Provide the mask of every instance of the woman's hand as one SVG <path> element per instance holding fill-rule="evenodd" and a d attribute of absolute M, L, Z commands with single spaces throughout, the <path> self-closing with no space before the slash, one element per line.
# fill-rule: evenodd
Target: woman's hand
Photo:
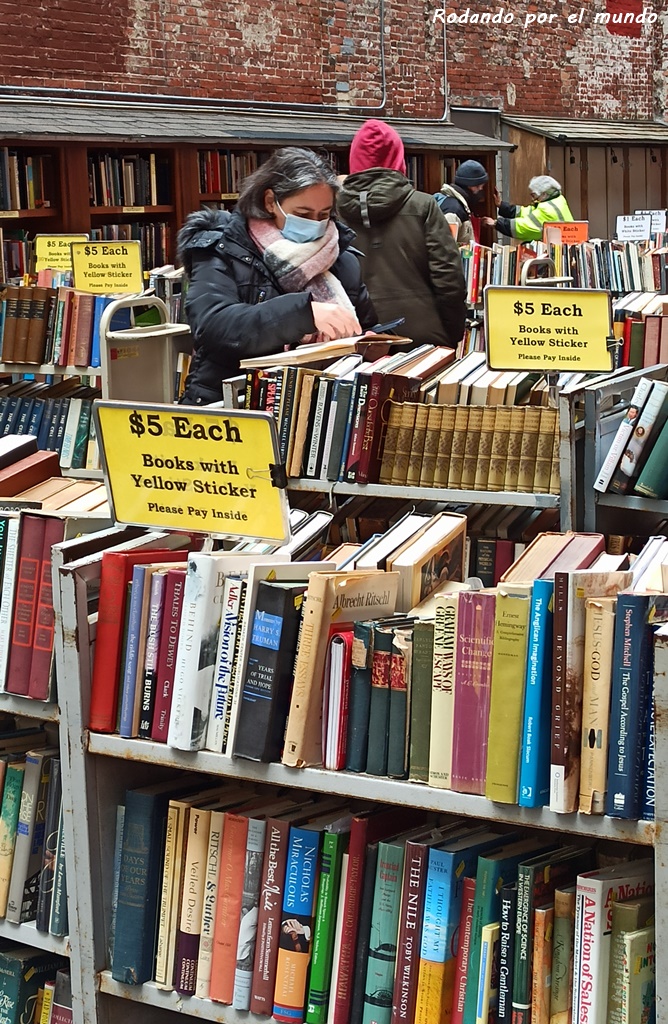
<path fill-rule="evenodd" d="M 312 302 L 311 309 L 316 329 L 325 341 L 362 335 L 362 330 L 355 314 L 333 303 Z"/>

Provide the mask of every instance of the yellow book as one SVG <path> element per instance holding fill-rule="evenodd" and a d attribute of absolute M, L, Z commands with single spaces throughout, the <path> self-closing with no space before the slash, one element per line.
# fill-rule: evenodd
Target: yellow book
<path fill-rule="evenodd" d="M 379 476 L 379 484 L 391 484 L 392 476 L 403 407 L 402 403 L 390 402 L 387 427 L 384 443 L 381 470 Z"/>
<path fill-rule="evenodd" d="M 469 411 L 460 485 L 461 489 L 470 489 L 474 488 L 481 430 L 484 410 L 483 406 L 470 406 Z"/>
<path fill-rule="evenodd" d="M 538 407 L 528 406 L 526 409 L 521 442 L 517 489 L 521 493 L 531 493 L 533 489 L 540 422 L 542 409 Z"/>
<path fill-rule="evenodd" d="M 414 1024 L 438 1024 L 443 1018 L 441 1009 L 444 1004 L 446 963 L 429 961 L 420 958 L 416 1004 L 414 1018 Z M 447 963 L 455 963 L 454 959 Z"/>
<path fill-rule="evenodd" d="M 434 618 L 434 641 L 433 654 L 428 785 L 436 788 L 451 789 L 451 781 L 455 666 L 457 628 L 458 593 L 443 594 L 437 601 Z"/>
<path fill-rule="evenodd" d="M 504 488 L 511 416 L 511 406 L 497 406 L 496 411 L 490 456 L 489 470 L 486 489 L 490 491 L 502 491 Z"/>
<path fill-rule="evenodd" d="M 406 481 L 407 486 L 419 486 L 428 421 L 430 406 L 423 403 L 416 406 L 415 419 L 407 470 Z"/>
<path fill-rule="evenodd" d="M 455 423 L 452 437 L 450 463 L 448 479 L 448 488 L 460 488 L 461 482 L 470 408 L 466 406 L 457 406 L 455 414 Z"/>
<path fill-rule="evenodd" d="M 55 984 L 55 980 L 45 982 L 40 1012 L 40 1017 L 36 1020 L 36 1024 L 49 1024 L 51 1017 L 51 1013 Z"/>
<path fill-rule="evenodd" d="M 447 487 L 449 474 L 451 454 L 457 406 L 443 406 L 443 408 L 433 482 L 435 486 Z"/>
<path fill-rule="evenodd" d="M 428 418 L 424 441 L 424 448 L 420 474 L 419 485 L 423 487 L 430 487 L 434 485 L 436 465 L 444 410 L 444 406 L 432 405 L 428 407 Z"/>
<path fill-rule="evenodd" d="M 485 792 L 487 798 L 501 803 L 516 804 L 518 799 L 519 762 L 521 746 L 529 618 L 532 587 L 528 585 L 505 586 L 499 585 L 496 597 L 488 738 L 488 750 Z"/>
<path fill-rule="evenodd" d="M 500 924 L 496 922 L 484 925 L 482 929 L 478 983 L 478 994 L 476 1002 L 476 1024 L 487 1024 L 491 1021 L 496 1019 L 496 1007 L 498 1003 L 498 970 L 494 970 L 497 957 L 497 948 L 500 937 Z"/>
<path fill-rule="evenodd" d="M 605 814 L 609 713 L 612 673 L 612 658 L 615 621 L 616 597 L 603 598 L 592 597 L 585 600 L 584 664 L 582 709 L 582 745 L 580 769 L 579 808 L 580 813 L 593 814 Z"/>
<path fill-rule="evenodd" d="M 516 406 L 511 408 L 507 449 L 506 466 L 503 491 L 516 492 L 518 488 L 518 477 L 525 413 L 528 407 L 524 406 Z"/>
<path fill-rule="evenodd" d="M 550 486 L 555 434 L 558 423 L 558 412 L 557 408 L 541 407 L 540 412 L 540 421 L 537 441 L 533 487 L 534 493 L 548 493 Z"/>
<path fill-rule="evenodd" d="M 550 1024 L 550 1011 L 552 976 L 554 904 L 550 905 L 536 908 L 534 912 L 534 931 L 532 973 L 532 993 L 531 1020 L 532 1024 Z"/>
<path fill-rule="evenodd" d="M 476 469 L 473 487 L 477 490 L 486 490 L 488 481 L 491 461 L 491 453 L 498 407 L 491 405 L 485 407 L 483 411 Z"/>
<path fill-rule="evenodd" d="M 396 450 L 391 481 L 392 485 L 402 486 L 406 484 L 409 464 L 412 448 L 412 441 L 416 415 L 418 407 L 415 403 L 403 403 L 401 421 L 398 433 Z"/>

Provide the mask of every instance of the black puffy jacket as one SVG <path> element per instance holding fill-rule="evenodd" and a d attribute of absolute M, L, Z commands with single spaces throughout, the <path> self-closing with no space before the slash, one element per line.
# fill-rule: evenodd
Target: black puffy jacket
<path fill-rule="evenodd" d="M 193 404 L 207 404 L 221 399 L 221 380 L 239 373 L 239 359 L 280 351 L 286 346 L 297 344 L 302 337 L 315 331 L 309 292 L 284 293 L 248 234 L 245 219 L 237 212 L 203 210 L 190 215 L 179 234 L 179 256 L 190 279 L 185 306 L 187 320 L 192 329 L 194 353 L 182 401 Z M 376 323 L 376 315 L 361 277 L 357 256 L 350 248 L 355 234 L 344 225 L 339 225 L 340 255 L 331 269 L 346 290 L 364 331 Z"/>

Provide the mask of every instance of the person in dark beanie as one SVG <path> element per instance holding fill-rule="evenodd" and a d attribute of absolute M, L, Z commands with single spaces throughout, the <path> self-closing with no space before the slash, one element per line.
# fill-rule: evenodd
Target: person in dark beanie
<path fill-rule="evenodd" d="M 464 277 L 458 249 L 449 227 L 432 196 L 415 190 L 407 178 L 403 144 L 397 132 L 384 122 L 373 119 L 365 122 L 353 138 L 350 153 L 350 173 L 344 180 L 338 200 L 338 216 L 356 232 L 355 246 L 365 255 L 361 262 L 362 274 L 380 320 L 390 321 L 400 317 L 406 318 L 400 331 L 417 343 L 430 343 L 455 348 L 463 334 L 466 314 Z"/>
<path fill-rule="evenodd" d="M 453 184 L 445 183 L 434 197 L 449 224 L 455 225 L 457 229 L 456 239 L 459 246 L 475 241 L 479 241 L 477 230 L 477 221 L 472 220 L 472 212 L 475 217 L 475 209 L 483 200 L 489 177 L 483 165 L 474 160 L 466 160 L 457 167 Z"/>

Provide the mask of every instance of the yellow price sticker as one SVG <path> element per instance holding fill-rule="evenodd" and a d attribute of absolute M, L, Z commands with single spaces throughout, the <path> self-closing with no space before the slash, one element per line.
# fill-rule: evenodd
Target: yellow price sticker
<path fill-rule="evenodd" d="M 85 234 L 62 234 L 52 235 L 42 234 L 35 237 L 34 245 L 35 251 L 35 272 L 48 269 L 68 271 L 72 270 L 72 257 L 71 242 L 85 242 L 89 237 Z"/>
<path fill-rule="evenodd" d="M 93 406 L 110 504 L 116 522 L 148 527 L 283 542 L 289 537 L 288 504 L 284 484 L 280 477 L 276 424 L 270 414 L 179 406 L 102 401 Z"/>
<path fill-rule="evenodd" d="M 118 294 L 140 293 L 143 289 L 143 280 L 141 260 L 141 245 L 139 241 L 75 242 L 71 245 L 74 285 L 78 290 L 96 294 Z"/>
<path fill-rule="evenodd" d="M 611 309 L 609 292 L 600 290 L 489 286 L 485 290 L 485 312 L 488 364 L 491 369 L 541 371 L 608 371 L 612 368 L 607 339 L 612 335 Z"/>

